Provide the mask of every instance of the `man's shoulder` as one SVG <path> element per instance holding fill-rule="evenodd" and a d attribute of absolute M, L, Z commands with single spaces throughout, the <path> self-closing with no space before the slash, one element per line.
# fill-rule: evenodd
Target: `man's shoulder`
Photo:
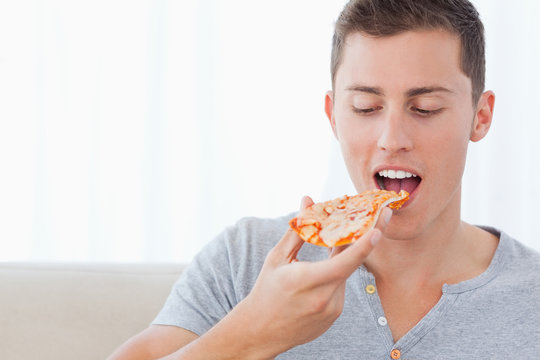
<path fill-rule="evenodd" d="M 244 217 L 238 220 L 234 226 L 235 230 L 238 234 L 243 234 L 255 237 L 268 234 L 278 233 L 282 235 L 289 228 L 289 221 L 296 215 L 296 211 L 282 216 L 270 218 L 256 217 Z"/>
<path fill-rule="evenodd" d="M 522 242 L 514 238 L 506 233 L 501 231 L 500 240 L 508 243 L 508 248 L 510 251 L 510 255 L 512 259 L 517 261 L 518 263 L 535 266 L 540 266 L 540 252 L 526 245 Z"/>
<path fill-rule="evenodd" d="M 257 264 L 262 262 L 268 252 L 281 238 L 287 230 L 289 220 L 293 218 L 296 213 L 290 213 L 283 216 L 273 218 L 251 217 L 245 217 L 241 218 L 233 225 L 227 227 L 211 241 L 205 245 L 197 255 L 195 260 L 202 261 L 206 263 L 225 262 L 232 264 L 246 261 Z"/>
<path fill-rule="evenodd" d="M 246 266 L 255 269 L 259 269 L 264 261 L 268 253 L 280 240 L 285 234 L 289 228 L 289 222 L 293 217 L 297 215 L 297 211 L 281 216 L 272 218 L 252 217 L 244 217 L 238 220 L 234 225 L 227 228 L 204 248 L 201 252 L 198 257 L 212 262 L 218 259 L 225 260 L 234 268 L 238 269 Z M 298 258 L 304 260 L 316 260 L 324 258 L 327 254 L 326 249 L 307 243 L 301 248 Z"/>
<path fill-rule="evenodd" d="M 540 272 L 540 254 L 537 250 L 533 249 L 503 232 L 501 232 L 500 239 L 506 250 L 504 272 L 514 283 L 533 285 L 540 290 L 540 278 L 538 275 Z"/>
<path fill-rule="evenodd" d="M 244 217 L 240 219 L 232 226 L 225 230 L 224 240 L 228 246 L 236 248 L 245 249 L 254 248 L 269 249 L 273 247 L 285 233 L 289 227 L 289 222 L 297 213 L 290 213 L 283 216 L 271 218 L 253 217 Z"/>

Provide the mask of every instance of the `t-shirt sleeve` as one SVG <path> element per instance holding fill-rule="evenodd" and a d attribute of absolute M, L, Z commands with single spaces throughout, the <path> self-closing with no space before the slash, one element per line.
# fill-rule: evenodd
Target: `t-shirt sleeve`
<path fill-rule="evenodd" d="M 229 249 L 227 245 L 227 238 L 233 236 L 234 228 L 229 228 L 203 248 L 186 269 L 175 284 L 162 309 L 152 323 L 159 325 L 171 325 L 180 327 L 201 335 L 207 331 L 223 318 L 238 302 L 237 295 L 234 288 L 233 271 L 231 265 Z"/>

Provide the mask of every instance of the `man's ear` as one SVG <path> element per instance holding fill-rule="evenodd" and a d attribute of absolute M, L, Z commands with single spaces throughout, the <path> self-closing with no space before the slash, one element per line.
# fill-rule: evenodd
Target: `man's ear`
<path fill-rule="evenodd" d="M 489 130 L 492 122 L 495 98 L 495 94 L 491 91 L 485 91 L 481 96 L 478 102 L 477 108 L 471 131 L 470 140 L 476 142 L 480 140 L 485 137 Z"/>
<path fill-rule="evenodd" d="M 325 112 L 329 120 L 333 133 L 337 140 L 338 138 L 336 128 L 335 119 L 333 109 L 333 92 L 329 90 L 326 94 L 325 99 Z"/>

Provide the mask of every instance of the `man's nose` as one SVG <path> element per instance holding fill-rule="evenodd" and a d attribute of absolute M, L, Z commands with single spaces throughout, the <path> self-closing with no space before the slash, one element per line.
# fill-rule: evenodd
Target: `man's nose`
<path fill-rule="evenodd" d="M 413 142 L 410 133 L 411 129 L 409 129 L 406 122 L 407 120 L 404 115 L 394 114 L 388 114 L 382 121 L 380 130 L 380 134 L 377 143 L 378 147 L 382 150 L 390 152 L 409 151 L 413 149 Z"/>

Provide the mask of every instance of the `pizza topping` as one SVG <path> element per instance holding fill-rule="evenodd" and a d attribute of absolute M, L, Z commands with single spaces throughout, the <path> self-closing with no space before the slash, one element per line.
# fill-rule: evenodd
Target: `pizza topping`
<path fill-rule="evenodd" d="M 305 209 L 301 210 L 297 217 L 290 221 L 291 228 L 296 231 L 303 240 L 317 245 L 329 247 L 344 245 L 353 242 L 369 230 L 374 227 L 383 208 L 387 206 L 398 210 L 408 199 L 408 193 L 402 190 L 399 194 L 393 191 L 379 190 L 371 190 L 355 196 L 345 196 L 337 199 L 315 204 Z"/>

